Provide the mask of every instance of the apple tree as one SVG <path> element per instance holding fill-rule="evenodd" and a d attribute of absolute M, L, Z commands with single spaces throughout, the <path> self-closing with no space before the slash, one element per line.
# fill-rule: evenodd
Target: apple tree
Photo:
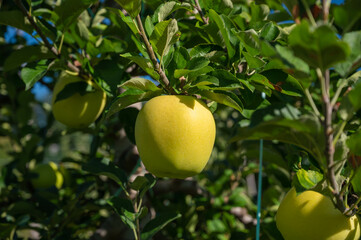
<path fill-rule="evenodd" d="M 0 0 L 0 239 L 281 239 L 360 238 L 359 209 L 361 198 L 360 104 L 361 100 L 361 22 L 360 7 L 357 0 L 334 1 L 326 0 L 168 0 Z M 188 121 L 184 116 L 192 115 L 199 105 L 211 120 L 205 124 L 194 118 Z M 311 214 L 306 214 L 301 206 L 307 199 Z M 314 200 L 319 199 L 325 205 L 319 206 Z M 199 163 L 203 161 L 195 171 L 192 165 Z M 169 99 L 154 104 L 157 99 Z M 338 218 L 334 221 L 330 218 L 332 214 Z"/>

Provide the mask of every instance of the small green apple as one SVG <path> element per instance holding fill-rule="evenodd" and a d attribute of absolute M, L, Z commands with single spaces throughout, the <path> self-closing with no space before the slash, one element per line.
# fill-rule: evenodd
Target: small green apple
<path fill-rule="evenodd" d="M 34 188 L 39 189 L 45 189 L 54 186 L 59 189 L 60 189 L 63 183 L 63 177 L 59 170 L 58 170 L 57 166 L 54 162 L 50 162 L 46 164 L 40 164 L 35 167 L 32 171 L 33 175 L 37 175 L 31 180 L 31 182 Z"/>

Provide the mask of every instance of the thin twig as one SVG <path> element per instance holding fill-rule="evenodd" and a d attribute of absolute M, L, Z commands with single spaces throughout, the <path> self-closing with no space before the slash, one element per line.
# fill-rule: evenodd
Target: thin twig
<path fill-rule="evenodd" d="M 313 26 L 317 26 L 316 22 L 310 9 L 307 1 L 306 0 L 302 0 L 302 2 L 306 11 L 306 13 Z"/>
<path fill-rule="evenodd" d="M 60 59 L 61 58 L 60 54 L 56 48 L 50 44 L 47 38 L 42 31 L 38 26 L 28 11 L 22 3 L 21 0 L 14 0 L 15 3 L 20 9 L 29 21 L 30 23 L 33 27 L 42 40 L 44 44 L 56 57 Z M 79 68 L 78 68 L 69 61 L 67 61 L 67 65 L 71 70 L 76 72 L 80 72 Z"/>
<path fill-rule="evenodd" d="M 328 0 L 322 0 L 322 5 L 323 15 L 323 19 L 326 24 L 328 22 L 329 14 L 330 2 L 332 1 Z"/>
<path fill-rule="evenodd" d="M 332 99 L 331 104 L 332 108 L 334 107 L 337 102 L 339 95 L 340 97 L 341 92 L 346 85 L 347 82 L 346 81 L 342 81 L 342 83 L 340 85 L 337 89 Z"/>
<path fill-rule="evenodd" d="M 158 73 L 160 77 L 160 81 L 162 82 L 164 86 L 170 93 L 175 94 L 175 92 L 171 86 L 170 87 L 170 83 L 167 77 L 161 67 L 161 66 L 158 61 L 154 51 L 146 35 L 141 19 L 139 14 L 136 18 L 136 20 L 138 27 L 138 32 L 142 38 L 149 56 L 152 62 L 156 72 Z"/>
<path fill-rule="evenodd" d="M 201 8 L 198 0 L 194 0 L 196 5 L 195 6 L 195 7 L 199 13 L 203 21 L 207 26 L 209 22 L 209 19 L 205 17 L 203 12 Z"/>
<path fill-rule="evenodd" d="M 320 117 L 321 115 L 314 101 L 313 100 L 312 95 L 310 93 L 308 88 L 305 89 L 305 94 L 313 110 L 317 117 Z"/>

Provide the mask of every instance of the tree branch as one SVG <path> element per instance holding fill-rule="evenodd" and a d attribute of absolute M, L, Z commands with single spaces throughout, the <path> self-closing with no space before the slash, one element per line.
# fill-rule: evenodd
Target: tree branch
<path fill-rule="evenodd" d="M 139 14 L 136 18 L 136 20 L 138 27 L 138 32 L 142 38 L 145 45 L 150 58 L 156 71 L 159 75 L 160 76 L 160 80 L 168 91 L 173 94 L 176 94 L 172 87 L 171 88 L 170 83 L 167 77 L 161 67 L 161 66 L 158 61 L 154 51 L 147 37 Z"/>
<path fill-rule="evenodd" d="M 196 3 L 195 7 L 199 13 L 203 21 L 207 26 L 209 22 L 208 18 L 205 17 L 201 8 L 198 0 L 195 0 L 195 5 Z"/>
<path fill-rule="evenodd" d="M 60 59 L 60 54 L 56 48 L 50 44 L 46 37 L 42 31 L 38 26 L 28 11 L 22 3 L 21 0 L 14 0 L 15 3 L 27 18 L 34 29 L 40 37 L 45 45 L 56 57 Z M 78 68 L 73 64 L 69 61 L 67 61 L 67 65 L 71 70 L 76 72 L 80 72 L 79 68 Z"/>
<path fill-rule="evenodd" d="M 323 15 L 323 19 L 326 24 L 328 21 L 329 16 L 330 0 L 322 0 L 322 5 Z"/>
<path fill-rule="evenodd" d="M 333 142 L 334 138 L 333 139 L 332 116 L 333 108 L 330 99 L 329 91 L 330 85 L 330 81 L 329 70 L 326 70 L 323 74 L 320 69 L 317 69 L 317 74 L 321 84 L 322 95 L 322 99 L 324 108 L 324 119 L 323 123 L 324 127 L 324 134 L 326 142 L 325 154 L 326 158 L 327 168 L 327 176 L 329 183 L 332 188 L 332 192 L 336 200 L 336 205 L 339 210 L 343 213 L 345 213 L 346 209 L 345 205 L 343 203 L 343 197 L 341 193 L 340 195 L 339 187 L 337 183 L 334 168 L 335 164 L 334 163 L 334 154 L 335 150 Z"/>

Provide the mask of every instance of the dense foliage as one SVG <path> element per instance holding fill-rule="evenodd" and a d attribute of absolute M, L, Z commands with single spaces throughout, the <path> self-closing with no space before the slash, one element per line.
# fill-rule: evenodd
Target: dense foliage
<path fill-rule="evenodd" d="M 341 5 L 331 4 L 331 1 L 301 0 L 284 1 L 278 0 L 186 0 L 180 1 L 142 0 L 25 0 L 0 0 L 0 239 L 179 239 L 254 239 L 256 230 L 257 192 L 259 165 L 259 140 L 264 138 L 263 153 L 263 176 L 261 219 L 261 239 L 283 239 L 276 226 L 275 217 L 280 201 L 292 185 L 299 192 L 313 188 L 329 197 L 337 208 L 347 216 L 359 214 L 361 186 L 360 112 L 361 104 L 360 85 L 361 49 L 361 16 L 358 0 L 347 0 Z M 216 141 L 211 158 L 202 174 L 184 180 L 156 178 L 147 172 L 141 162 L 135 145 L 134 132 L 135 121 L 142 102 L 164 94 L 190 95 L 204 100 L 213 113 L 217 129 Z M 75 129 L 66 127 L 55 120 L 52 113 L 51 94 L 58 79 L 65 71 L 69 74 L 92 80 L 98 85 L 93 88 L 76 81 L 61 91 L 54 102 L 77 95 L 89 94 L 99 87 L 107 93 L 107 104 L 100 118 L 87 128 Z M 36 188 L 31 184 L 35 165 L 54 161 L 65 179 L 62 187 Z"/>

